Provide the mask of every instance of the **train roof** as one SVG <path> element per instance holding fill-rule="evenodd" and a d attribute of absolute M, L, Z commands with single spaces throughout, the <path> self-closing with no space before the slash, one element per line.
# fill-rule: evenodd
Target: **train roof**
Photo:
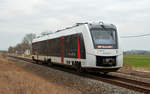
<path fill-rule="evenodd" d="M 116 26 L 112 24 L 108 24 L 101 22 L 97 23 L 90 23 L 88 24 L 89 28 L 89 29 L 98 28 L 107 28 L 116 29 Z"/>
<path fill-rule="evenodd" d="M 83 23 L 76 23 L 74 26 L 65 28 L 60 30 L 55 31 L 54 33 L 50 33 L 43 36 L 44 35 L 36 37 L 33 41 L 34 42 L 36 42 L 36 40 L 39 40 L 43 38 L 44 36 L 45 38 L 44 39 L 49 37 L 49 35 L 56 34 L 57 33 L 65 30 L 70 29 L 83 25 L 88 25 L 89 29 L 102 28 L 107 28 L 116 29 L 116 26 L 112 24 L 108 24 L 101 22 L 94 22 L 90 23 L 87 22 Z"/>

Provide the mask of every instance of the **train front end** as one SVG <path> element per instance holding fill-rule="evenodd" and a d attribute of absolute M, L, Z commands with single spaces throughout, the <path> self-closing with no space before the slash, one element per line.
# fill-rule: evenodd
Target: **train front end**
<path fill-rule="evenodd" d="M 115 25 L 111 24 L 108 24 L 99 23 L 95 24 L 88 24 L 89 32 L 89 36 L 91 40 L 85 42 L 88 44 L 90 44 L 93 46 L 89 46 L 86 51 L 87 51 L 87 62 L 86 66 L 87 66 L 92 69 L 97 71 L 98 70 L 102 71 L 103 72 L 109 72 L 116 71 L 123 66 L 123 51 L 122 51 L 120 42 L 119 33 L 117 30 Z"/>

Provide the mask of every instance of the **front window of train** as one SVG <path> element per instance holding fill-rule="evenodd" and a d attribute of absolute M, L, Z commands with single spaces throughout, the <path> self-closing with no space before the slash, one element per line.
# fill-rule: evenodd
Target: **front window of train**
<path fill-rule="evenodd" d="M 89 30 L 91 31 L 91 33 L 94 45 L 96 49 L 117 49 L 117 37 L 116 30 L 112 29 L 106 29 L 97 28 Z"/>

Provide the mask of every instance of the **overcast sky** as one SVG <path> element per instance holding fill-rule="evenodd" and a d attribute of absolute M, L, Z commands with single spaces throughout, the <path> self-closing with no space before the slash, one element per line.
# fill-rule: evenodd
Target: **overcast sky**
<path fill-rule="evenodd" d="M 63 28 L 69 26 L 71 26 L 78 22 L 97 21 L 102 21 L 108 23 L 112 23 L 116 25 L 120 34 L 120 36 L 133 35 L 147 34 L 150 33 L 150 0 L 0 0 L 0 50 L 7 50 L 8 46 L 13 46 L 22 41 L 22 38 L 26 35 L 24 34 L 33 33 L 39 34 L 41 32 L 49 30 L 55 31 L 55 30 Z M 123 45 L 122 45 L 124 50 L 137 49 L 146 50 L 150 50 L 150 36 L 145 37 L 121 39 Z"/>

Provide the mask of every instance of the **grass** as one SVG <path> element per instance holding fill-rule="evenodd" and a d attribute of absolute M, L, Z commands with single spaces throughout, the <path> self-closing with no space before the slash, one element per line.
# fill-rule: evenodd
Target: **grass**
<path fill-rule="evenodd" d="M 69 89 L 62 86 L 60 86 L 52 82 L 50 82 L 46 80 L 41 77 L 26 71 L 21 67 L 15 65 L 15 63 L 7 60 L 0 56 L 0 94 L 80 94 L 73 90 L 69 90 Z"/>
<path fill-rule="evenodd" d="M 150 68 L 150 54 L 146 55 L 138 54 L 127 54 L 125 55 L 124 56 L 124 64 L 130 66 L 144 68 Z"/>

